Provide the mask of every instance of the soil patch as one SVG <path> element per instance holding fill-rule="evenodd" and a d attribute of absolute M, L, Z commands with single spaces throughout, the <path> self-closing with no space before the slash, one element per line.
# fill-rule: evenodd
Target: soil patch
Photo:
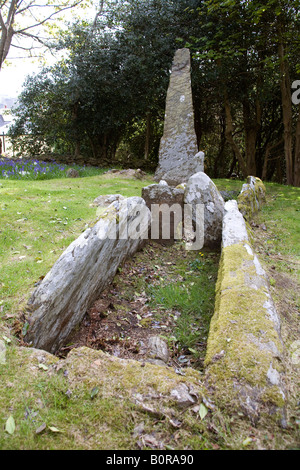
<path fill-rule="evenodd" d="M 65 356 L 71 349 L 83 346 L 105 351 L 112 355 L 123 358 L 139 360 L 143 362 L 149 360 L 149 337 L 160 336 L 167 344 L 170 354 L 168 365 L 177 369 L 187 366 L 201 368 L 204 360 L 206 349 L 206 338 L 205 334 L 209 325 L 204 326 L 202 322 L 207 322 L 207 315 L 203 321 L 198 317 L 197 324 L 191 313 L 190 320 L 190 328 L 200 332 L 197 344 L 197 352 L 178 341 L 174 335 L 177 327 L 177 322 L 182 313 L 175 305 L 171 308 L 164 305 L 164 299 L 158 304 L 154 301 L 151 293 L 152 289 L 177 283 L 190 285 L 198 274 L 190 268 L 204 258 L 217 265 L 219 258 L 219 253 L 186 251 L 183 243 L 176 243 L 170 246 L 149 241 L 141 251 L 137 253 L 130 259 L 126 260 L 120 268 L 111 285 L 106 288 L 88 311 L 78 328 L 68 340 L 67 344 L 58 351 L 58 355 Z M 213 313 L 214 298 L 211 298 L 211 314 Z M 210 282 L 214 285 L 216 276 L 211 276 Z"/>

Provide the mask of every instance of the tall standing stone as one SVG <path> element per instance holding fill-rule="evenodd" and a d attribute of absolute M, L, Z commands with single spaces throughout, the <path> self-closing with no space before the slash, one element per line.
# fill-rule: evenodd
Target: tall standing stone
<path fill-rule="evenodd" d="M 170 185 L 176 185 L 187 181 L 191 175 L 200 171 L 204 171 L 203 166 L 204 155 L 202 151 L 198 153 L 197 141 L 195 133 L 190 71 L 191 67 L 190 50 L 185 48 L 176 51 L 173 62 L 166 102 L 166 106 L 164 128 L 163 136 L 160 143 L 159 156 L 159 163 L 155 175 L 156 182 L 163 179 Z"/>

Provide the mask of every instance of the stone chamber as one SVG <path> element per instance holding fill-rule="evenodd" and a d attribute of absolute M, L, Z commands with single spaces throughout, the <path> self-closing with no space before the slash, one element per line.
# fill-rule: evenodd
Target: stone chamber
<path fill-rule="evenodd" d="M 201 375 L 201 386 L 210 400 L 222 406 L 228 406 L 240 410 L 255 424 L 263 414 L 270 416 L 285 426 L 285 403 L 283 346 L 280 334 L 280 322 L 269 289 L 268 279 L 251 244 L 251 233 L 248 222 L 265 201 L 265 187 L 258 178 L 249 177 L 236 200 L 225 201 L 206 173 L 199 172 L 191 176 L 187 182 L 172 188 L 164 180 L 143 189 L 142 197 L 124 198 L 120 195 L 111 195 L 98 202 L 98 221 L 94 227 L 88 229 L 68 247 L 33 293 L 27 305 L 26 320 L 29 326 L 24 339 L 27 346 L 55 355 L 59 349 L 65 347 L 68 340 L 83 319 L 87 310 L 97 299 L 102 291 L 111 284 L 124 260 L 132 257 L 143 246 L 148 238 L 152 218 L 149 207 L 155 203 L 174 205 L 180 208 L 184 203 L 201 204 L 204 208 L 204 245 L 217 246 L 221 249 L 214 310 L 210 325 L 204 364 L 204 376 Z M 148 347 L 152 350 L 147 362 L 174 373 L 174 368 L 165 343 L 158 334 L 150 335 Z M 122 238 L 107 236 L 115 230 L 120 235 L 124 221 L 138 228 L 140 237 Z M 170 245 L 174 242 L 175 227 L 170 233 Z M 66 358 L 76 355 L 76 347 Z M 195 404 L 195 399 L 191 398 L 190 405 Z"/>

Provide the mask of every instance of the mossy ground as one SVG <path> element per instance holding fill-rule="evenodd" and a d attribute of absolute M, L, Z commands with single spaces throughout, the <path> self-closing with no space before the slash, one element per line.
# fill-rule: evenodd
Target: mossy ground
<path fill-rule="evenodd" d="M 14 333 L 19 313 L 39 278 L 46 274 L 60 254 L 95 218 L 95 209 L 88 205 L 100 194 L 120 193 L 126 196 L 139 195 L 142 187 L 153 182 L 150 178 L 146 181 L 96 177 L 71 180 L 56 180 L 35 182 L 3 181 L 1 191 L 1 271 L 0 330 L 11 342 L 6 342 L 6 364 L 0 365 L 0 449 L 11 449 L 146 449 L 156 448 L 171 449 L 286 449 L 299 447 L 299 401 L 297 397 L 299 370 L 292 360 L 292 345 L 299 337 L 297 293 L 299 289 L 297 277 L 299 273 L 299 215 L 297 201 L 299 190 L 277 185 L 267 185 L 267 202 L 252 229 L 254 237 L 265 265 L 273 274 L 272 294 L 282 319 L 282 334 L 290 361 L 286 381 L 289 397 L 287 430 L 271 425 L 267 416 L 255 428 L 241 414 L 209 407 L 205 418 L 201 419 L 197 407 L 175 415 L 175 420 L 171 422 L 166 413 L 156 413 L 154 408 L 144 409 L 125 391 L 138 382 L 133 373 L 119 383 L 115 382 L 109 394 L 109 376 L 106 385 L 106 394 L 101 393 L 103 380 L 86 379 L 90 363 L 98 361 L 94 354 L 103 354 L 97 351 L 87 354 L 86 361 L 70 375 L 66 362 L 52 356 L 21 347 Z M 215 181 L 219 189 L 240 189 L 241 181 Z M 16 425 L 13 435 L 4 430 L 9 416 L 13 416 Z M 149 377 L 150 388 L 158 392 L 154 378 Z M 179 383 L 188 378 L 170 372 Z M 204 386 L 198 383 L 199 405 Z M 196 377 L 193 371 L 187 380 L 195 384 Z M 116 367 L 115 363 L 111 368 L 112 376 L 116 380 Z M 156 375 L 160 378 L 161 368 L 154 368 Z M 268 230 L 261 228 L 265 224 Z"/>

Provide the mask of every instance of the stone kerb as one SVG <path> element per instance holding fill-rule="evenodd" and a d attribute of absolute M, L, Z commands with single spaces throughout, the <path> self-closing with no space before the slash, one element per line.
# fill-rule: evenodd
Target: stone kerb
<path fill-rule="evenodd" d="M 203 224 L 204 246 L 209 247 L 220 247 L 222 236 L 222 223 L 224 212 L 224 201 L 216 186 L 206 173 L 200 171 L 190 176 L 185 186 L 184 197 L 184 203 L 189 204 L 195 207 L 202 204 L 204 213 L 203 216 L 204 222 Z M 193 215 L 193 222 L 196 227 L 197 224 Z"/>
<path fill-rule="evenodd" d="M 265 187 L 263 183 L 258 177 L 248 176 L 247 181 L 242 187 L 242 189 L 238 197 L 238 204 L 239 210 L 242 214 L 246 220 L 250 220 L 260 209 L 262 205 L 265 201 L 265 195 L 266 191 Z"/>
<path fill-rule="evenodd" d="M 134 254 L 143 244 L 147 237 L 151 216 L 150 212 L 142 198 L 132 196 L 132 198 L 115 200 L 101 215 L 97 223 L 83 233 L 67 248 L 32 294 L 27 306 L 28 323 L 29 327 L 24 339 L 29 344 L 36 348 L 45 350 L 54 353 L 59 349 L 75 327 L 79 324 L 86 312 L 101 292 L 113 279 L 118 268 L 125 258 Z"/>
<path fill-rule="evenodd" d="M 215 310 L 210 327 L 205 364 L 206 368 L 206 385 L 214 391 L 216 402 L 223 406 L 243 411 L 254 423 L 264 416 L 271 416 L 285 425 L 285 394 L 283 384 L 283 346 L 280 334 L 280 322 L 270 293 L 268 279 L 250 243 L 244 218 L 238 208 L 237 201 L 232 200 L 225 203 L 225 211 L 222 230 L 222 249 L 216 291 Z"/>

